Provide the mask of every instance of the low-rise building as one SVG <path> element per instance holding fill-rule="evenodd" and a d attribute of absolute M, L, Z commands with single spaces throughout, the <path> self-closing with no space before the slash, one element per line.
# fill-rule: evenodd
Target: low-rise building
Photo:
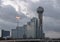
<path fill-rule="evenodd" d="M 10 31 L 2 30 L 0 30 L 0 37 L 5 38 L 6 36 L 6 38 L 10 37 Z"/>

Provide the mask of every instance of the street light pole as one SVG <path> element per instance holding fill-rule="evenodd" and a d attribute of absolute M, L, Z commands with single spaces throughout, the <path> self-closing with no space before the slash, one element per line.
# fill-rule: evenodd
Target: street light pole
<path fill-rule="evenodd" d="M 17 28 L 16 26 L 17 32 L 17 37 L 18 39 L 18 34 L 19 22 L 20 17 L 18 16 L 16 16 L 17 24 Z"/>
<path fill-rule="evenodd" d="M 17 24 L 17 28 L 19 25 L 19 21 L 20 17 L 18 16 L 16 16 Z"/>

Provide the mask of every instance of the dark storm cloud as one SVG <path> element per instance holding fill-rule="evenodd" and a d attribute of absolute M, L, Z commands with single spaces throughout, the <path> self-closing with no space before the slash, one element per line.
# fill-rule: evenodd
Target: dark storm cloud
<path fill-rule="evenodd" d="M 60 11 L 59 13 L 60 10 L 57 10 L 52 7 L 48 7 L 50 8 L 45 8 L 46 10 L 45 11 L 46 15 L 45 13 L 44 16 L 48 16 L 53 18 L 60 19 Z"/>
<path fill-rule="evenodd" d="M 43 21 L 43 25 L 44 31 L 49 31 L 60 32 L 60 20 L 50 17 L 45 17 L 45 19 Z"/>
<path fill-rule="evenodd" d="M 17 20 L 13 18 L 17 15 L 17 13 L 14 9 L 14 8 L 8 5 L 9 6 L 1 7 L 0 10 L 0 29 L 3 29 L 10 30 L 15 27 L 16 26 L 16 22 L 15 24 L 13 21 L 17 22 L 15 21 Z M 16 15 L 13 15 L 14 14 Z M 13 27 L 13 26 L 14 26 L 14 27 Z"/>
<path fill-rule="evenodd" d="M 53 0 L 40 0 L 39 2 L 33 3 L 34 2 L 28 1 L 28 4 L 30 4 L 29 7 L 33 12 L 36 12 L 37 11 L 37 9 L 39 6 L 42 6 L 44 8 L 44 16 L 49 16 L 49 17 L 52 17 L 57 19 L 60 19 L 60 12 L 59 12 L 60 11 L 60 8 L 59 9 L 57 7 L 59 7 L 59 5 L 60 3 L 57 3 L 60 2 L 60 1 L 56 0 L 56 1 L 53 1 Z M 56 6 L 53 5 L 56 5 Z M 56 8 L 53 8 L 56 7 Z M 31 7 L 31 6 L 33 6 Z M 57 1 L 58 1 L 58 2 Z M 56 3 L 55 3 L 56 2 Z"/>
<path fill-rule="evenodd" d="M 54 32 L 60 32 L 60 22 L 59 21 L 60 21 L 60 12 L 59 11 L 60 11 L 60 8 L 59 9 L 57 7 L 59 7 L 59 5 L 57 5 L 58 3 L 54 4 L 52 2 L 49 1 L 45 4 L 45 2 L 44 3 L 42 2 L 42 3 L 44 6 L 43 5 L 44 9 L 45 9 L 44 14 L 45 17 L 48 17 L 44 19 L 44 29 L 45 29 L 45 31 L 54 31 Z M 56 5 L 55 7 L 54 5 Z M 49 3 L 47 4 L 47 3 Z M 60 2 L 60 1 L 59 1 Z M 49 2 L 50 2 L 50 3 Z M 51 3 L 52 3 L 52 4 Z M 53 6 L 54 6 L 54 7 Z"/>
<path fill-rule="evenodd" d="M 51 1 L 47 0 L 49 1 L 43 1 L 41 2 L 43 7 L 44 7 L 45 11 L 44 14 L 44 16 L 48 16 L 53 18 L 60 19 L 60 11 L 59 13 L 60 9 L 60 7 L 58 10 L 59 4 L 58 6 L 57 0 L 55 1 L 49 0 Z M 60 1 L 59 0 L 59 2 L 60 2 Z"/>
<path fill-rule="evenodd" d="M 12 22 L 16 22 L 16 16 L 20 16 L 21 18 L 27 18 L 25 15 L 20 12 L 20 15 L 19 15 L 13 7 L 9 5 L 8 5 L 6 6 L 5 6 L 1 8 L 0 9 L 0 18 L 2 18 L 4 20 Z"/>
<path fill-rule="evenodd" d="M 28 5 L 28 7 L 32 10 L 30 11 L 36 12 L 38 7 L 41 6 L 44 8 L 44 14 L 42 15 L 47 16 L 58 19 L 60 19 L 59 15 L 60 17 L 60 11 L 59 13 L 60 10 L 56 8 L 54 8 L 54 5 L 57 5 L 55 4 L 54 3 L 54 1 L 48 1 L 50 0 L 46 1 L 48 0 L 43 1 L 45 0 L 41 0 L 38 2 L 34 3 L 31 1 L 26 2 L 31 5 Z M 58 7 L 59 6 L 57 6 L 57 7 Z"/>
<path fill-rule="evenodd" d="M 10 29 L 11 31 L 12 28 L 16 28 L 16 24 L 17 20 L 16 22 L 16 16 L 19 16 L 21 17 L 20 22 L 21 22 L 20 25 L 21 25 L 25 24 L 23 23 L 27 21 L 23 21 L 27 19 L 28 20 L 30 19 L 28 18 L 23 14 L 20 12 L 20 15 L 19 15 L 13 7 L 9 5 L 2 7 L 0 9 L 0 29 L 5 29 L 9 30 Z"/>
<path fill-rule="evenodd" d="M 2 18 L 4 20 L 11 21 L 12 19 L 12 21 L 16 19 L 14 18 L 18 15 L 14 8 L 10 6 L 6 6 L 1 8 L 0 9 L 0 18 Z"/>

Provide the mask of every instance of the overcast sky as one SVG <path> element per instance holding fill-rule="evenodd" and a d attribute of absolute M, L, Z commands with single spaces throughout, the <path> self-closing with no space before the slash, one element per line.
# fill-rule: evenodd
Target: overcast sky
<path fill-rule="evenodd" d="M 18 21 L 20 21 L 20 26 L 24 25 L 25 24 L 29 21 L 31 21 L 29 20 L 33 17 L 37 17 L 38 16 L 36 11 L 39 6 L 42 6 L 44 8 L 43 19 L 43 29 L 45 33 L 46 37 L 48 37 L 59 38 L 60 36 L 60 0 L 0 0 L 0 29 L 11 30 L 13 27 L 13 29 L 16 28 L 16 23 L 17 21 L 15 17 L 18 16 L 20 16 L 22 18 Z"/>

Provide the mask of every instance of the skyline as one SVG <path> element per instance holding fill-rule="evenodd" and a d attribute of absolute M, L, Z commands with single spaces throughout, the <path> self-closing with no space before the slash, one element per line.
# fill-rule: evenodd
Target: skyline
<path fill-rule="evenodd" d="M 37 15 L 36 11 L 37 7 L 42 6 L 44 8 L 43 19 L 43 30 L 44 28 L 43 32 L 44 31 L 46 36 L 51 37 L 56 37 L 56 38 L 60 37 L 60 11 L 59 13 L 60 9 L 60 4 L 59 6 L 60 2 L 59 4 L 60 1 L 58 0 L 25 0 L 27 1 L 23 0 L 12 0 L 14 1 L 10 0 L 12 1 L 8 0 L 0 0 L 1 4 L 0 2 L 0 29 L 7 29 L 7 30 L 16 28 L 16 23 L 17 25 L 16 21 L 16 17 L 15 19 L 16 15 L 22 16 L 20 17 L 23 19 L 20 19 L 20 25 L 26 24 L 26 23 L 30 21 L 31 17 L 29 16 L 35 17 L 33 16 L 37 17 Z M 16 2 L 17 2 L 17 3 L 16 4 Z M 19 9 L 19 7 L 20 7 L 20 8 Z M 23 7 L 23 8 L 22 9 L 22 7 Z M 26 9 L 27 9 L 27 10 L 26 11 Z M 28 19 L 29 19 L 29 20 L 28 21 Z M 27 21 L 24 21 L 25 20 Z M 51 34 L 51 32 L 52 32 L 52 33 Z"/>

